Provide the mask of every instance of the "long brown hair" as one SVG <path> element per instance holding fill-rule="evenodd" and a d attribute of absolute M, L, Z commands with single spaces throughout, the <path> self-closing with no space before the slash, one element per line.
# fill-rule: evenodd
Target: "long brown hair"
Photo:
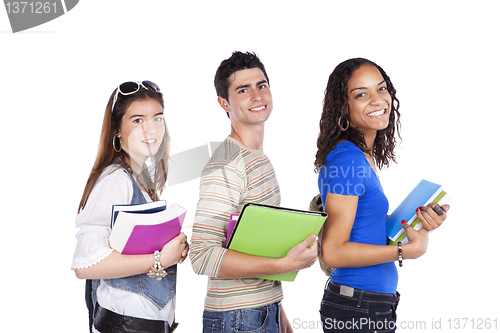
<path fill-rule="evenodd" d="M 322 116 L 320 122 L 320 131 L 317 142 L 317 151 L 315 163 L 315 171 L 318 172 L 325 164 L 328 153 L 333 150 L 336 144 L 342 140 L 347 140 L 353 143 L 366 153 L 371 153 L 374 157 L 378 167 L 381 168 L 389 165 L 390 161 L 395 161 L 395 156 L 394 151 L 396 144 L 395 132 L 397 132 L 400 139 L 400 124 L 399 101 L 396 96 L 396 91 L 389 77 L 381 67 L 369 60 L 362 58 L 353 58 L 340 63 L 333 71 L 330 75 L 325 93 Z M 348 115 L 347 109 L 348 93 L 347 88 L 348 82 L 354 71 L 365 64 L 369 64 L 377 68 L 383 77 L 387 84 L 387 89 L 392 98 L 391 109 L 388 126 L 384 129 L 378 131 L 375 140 L 372 151 L 367 147 L 363 133 L 354 128 L 350 127 L 345 131 L 340 128 L 345 125 L 345 119 Z"/>
<path fill-rule="evenodd" d="M 129 155 L 122 149 L 119 142 L 116 137 L 121 127 L 123 117 L 129 107 L 134 101 L 152 99 L 157 101 L 164 110 L 164 104 L 163 95 L 153 89 L 145 89 L 142 85 L 137 92 L 129 95 L 125 95 L 119 94 L 113 110 L 111 110 L 115 94 L 117 89 L 114 90 L 109 99 L 106 107 L 102 127 L 96 160 L 89 176 L 79 205 L 78 212 L 80 212 L 86 205 L 88 198 L 104 169 L 109 166 L 117 163 L 134 175 L 137 181 L 143 190 L 147 191 L 152 200 L 157 200 L 162 191 L 167 179 L 169 151 L 170 141 L 165 123 L 165 134 L 158 150 L 156 154 L 150 158 L 150 165 L 132 166 Z"/>

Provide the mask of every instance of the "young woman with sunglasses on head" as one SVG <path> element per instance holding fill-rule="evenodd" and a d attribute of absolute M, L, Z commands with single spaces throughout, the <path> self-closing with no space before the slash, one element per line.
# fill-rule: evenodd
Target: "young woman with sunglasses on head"
<path fill-rule="evenodd" d="M 395 260 L 402 264 L 402 259 L 416 259 L 426 252 L 428 241 L 427 232 L 440 226 L 446 217 L 447 205 L 439 216 L 433 209 L 417 208 L 417 215 L 424 228 L 418 231 L 402 221 L 410 243 L 402 245 L 387 245 L 386 226 L 385 222 L 389 206 L 381 186 L 376 170 L 395 160 L 394 150 L 396 142 L 395 131 L 399 132 L 399 104 L 393 84 L 383 69 L 369 60 L 357 58 L 344 61 L 336 67 L 330 76 L 326 90 L 318 140 L 315 167 L 319 174 L 318 183 L 323 204 L 328 217 L 324 225 L 321 249 L 324 266 L 334 268 L 325 290 L 320 311 L 324 332 L 393 332 L 396 328 L 396 309 L 399 298 L 397 291 L 398 275 Z"/>
<path fill-rule="evenodd" d="M 108 242 L 111 230 L 110 225 L 112 206 L 116 204 L 140 204 L 158 200 L 167 179 L 167 163 L 169 151 L 169 139 L 163 116 L 164 103 L 162 94 L 155 83 L 148 81 L 126 82 L 120 85 L 109 98 L 104 117 L 97 157 L 89 177 L 80 203 L 75 225 L 79 230 L 76 236 L 77 244 L 72 265 L 78 278 L 87 279 L 87 291 L 86 298 L 89 309 L 90 329 L 95 332 L 169 332 L 175 329 L 174 316 L 176 281 L 176 264 L 184 261 L 188 252 L 188 244 L 183 233 L 169 242 L 157 253 L 145 255 L 123 255 L 111 249 Z M 159 262 L 168 274 L 160 280 L 150 278 L 146 273 Z"/>

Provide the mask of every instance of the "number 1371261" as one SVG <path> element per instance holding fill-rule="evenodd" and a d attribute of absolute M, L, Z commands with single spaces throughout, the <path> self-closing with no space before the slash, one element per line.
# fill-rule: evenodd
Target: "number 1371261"
<path fill-rule="evenodd" d="M 496 330 L 498 327 L 498 319 L 496 318 L 493 319 L 489 318 L 451 318 L 447 320 L 449 329 L 464 330 L 468 329 L 479 330 L 479 329 L 484 330 Z"/>
<path fill-rule="evenodd" d="M 56 13 L 57 9 L 57 2 L 43 2 L 21 1 L 19 2 L 6 2 L 5 4 L 8 14 L 43 14 Z"/>

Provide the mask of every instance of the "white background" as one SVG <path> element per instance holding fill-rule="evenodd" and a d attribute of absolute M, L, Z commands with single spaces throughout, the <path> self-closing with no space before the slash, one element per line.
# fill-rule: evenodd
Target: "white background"
<path fill-rule="evenodd" d="M 15 327 L 18 332 L 50 329 L 54 332 L 88 332 L 83 283 L 69 270 L 76 242 L 74 221 L 82 191 L 95 158 L 105 105 L 112 91 L 122 81 L 146 79 L 159 83 L 165 97 L 165 114 L 172 141 L 172 154 L 225 138 L 230 129 L 228 119 L 216 100 L 213 78 L 217 66 L 235 50 L 258 52 L 267 69 L 274 98 L 274 110 L 266 126 L 265 149 L 276 169 L 282 192 L 282 206 L 307 209 L 310 199 L 318 192 L 313 167 L 323 96 L 329 74 L 340 61 L 359 56 L 373 60 L 385 69 L 396 87 L 401 104 L 403 141 L 397 150 L 397 163 L 382 172 L 381 179 L 392 210 L 422 178 L 441 183 L 453 197 L 448 219 L 440 229 L 431 234 L 428 254 L 416 261 L 406 261 L 400 271 L 399 290 L 403 297 L 398 310 L 399 332 L 414 331 L 406 328 L 424 328 L 428 331 L 446 331 L 462 317 L 460 330 L 471 331 L 488 318 L 500 321 L 497 300 L 500 295 L 494 270 L 497 265 L 498 205 L 498 152 L 500 53 L 497 1 L 309 1 L 307 5 L 297 1 L 238 2 L 230 1 L 82 1 L 70 12 L 52 22 L 12 35 L 6 12 L 0 9 L 1 77 L 0 81 L 2 198 L 0 202 L 2 311 L 0 317 L 3 327 Z M 320 332 L 318 311 L 326 278 L 317 265 L 300 273 L 294 283 L 284 283 L 286 312 L 296 332 Z M 177 313 L 179 332 L 200 332 L 206 277 L 196 276 L 187 261 L 179 268 Z M 189 209 L 184 231 L 189 237 L 198 195 L 198 179 L 166 189 L 164 197 L 171 203 L 175 202 Z"/>

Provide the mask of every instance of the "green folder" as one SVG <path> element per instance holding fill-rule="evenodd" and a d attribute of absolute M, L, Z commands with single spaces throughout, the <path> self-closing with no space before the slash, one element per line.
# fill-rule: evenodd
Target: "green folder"
<path fill-rule="evenodd" d="M 305 240 L 305 238 L 311 234 L 319 235 L 318 234 L 327 217 L 326 212 L 315 212 L 292 209 L 275 206 L 253 203 L 246 203 L 243 208 L 236 223 L 227 247 L 230 249 L 243 253 L 258 256 L 276 258 L 280 258 L 285 256 L 291 248 Z M 299 271 L 297 271 L 286 274 L 275 274 L 258 277 L 264 279 L 286 281 L 293 281 Z"/>

